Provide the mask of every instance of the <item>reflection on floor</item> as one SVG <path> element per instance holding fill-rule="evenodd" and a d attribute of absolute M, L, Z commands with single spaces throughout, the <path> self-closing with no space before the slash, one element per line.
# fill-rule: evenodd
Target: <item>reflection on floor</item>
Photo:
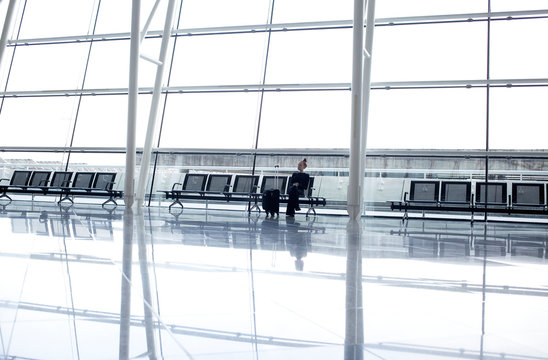
<path fill-rule="evenodd" d="M 119 207 L 109 211 L 94 205 L 60 208 L 54 205 L 16 202 L 0 209 L 0 299 L 2 359 L 432 359 L 548 359 L 548 231 L 547 225 L 490 223 L 471 223 L 462 221 L 411 220 L 404 225 L 397 219 L 367 218 L 352 224 L 343 215 L 270 219 L 233 211 L 186 210 L 172 215 L 164 208 L 148 208 L 132 214 Z"/>

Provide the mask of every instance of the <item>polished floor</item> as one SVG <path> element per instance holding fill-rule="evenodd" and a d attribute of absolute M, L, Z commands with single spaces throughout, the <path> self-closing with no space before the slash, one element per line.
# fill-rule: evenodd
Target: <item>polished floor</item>
<path fill-rule="evenodd" d="M 14 202 L 0 208 L 0 319 L 1 359 L 431 359 L 548 359 L 548 225 L 489 222 L 481 223 L 411 219 L 405 225 L 398 219 L 368 217 L 354 224 L 344 216 L 327 216 L 270 219 L 237 211 L 190 209 L 171 214 L 166 208 L 145 208 L 142 213 L 125 212 L 123 207 L 107 210 L 95 205 L 76 205 L 67 209 L 46 203 Z"/>

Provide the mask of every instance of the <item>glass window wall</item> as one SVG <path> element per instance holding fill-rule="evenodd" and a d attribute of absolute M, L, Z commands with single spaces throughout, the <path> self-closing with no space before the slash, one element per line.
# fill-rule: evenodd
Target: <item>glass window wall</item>
<path fill-rule="evenodd" d="M 153 144 L 171 153 L 161 157 L 157 170 L 168 177 L 205 169 L 200 161 L 207 157 L 207 171 L 249 172 L 255 161 L 254 148 L 303 157 L 308 150 L 342 151 L 337 160 L 321 166 L 311 165 L 323 192 L 340 204 L 345 200 L 349 166 L 342 152 L 348 150 L 350 137 L 350 89 L 352 57 L 352 0 L 177 0 L 175 18 L 179 29 L 203 28 L 179 33 L 170 42 L 166 71 L 171 76 L 160 102 L 157 132 Z M 378 0 L 376 16 L 381 22 L 388 17 L 417 17 L 405 25 L 382 23 L 375 31 L 372 77 L 373 83 L 436 81 L 428 89 L 412 83 L 404 87 L 393 83 L 388 91 L 375 87 L 371 94 L 367 145 L 370 151 L 396 151 L 448 150 L 483 151 L 487 145 L 493 150 L 546 150 L 545 129 L 548 54 L 543 37 L 548 28 L 546 1 L 472 0 Z M 89 154 L 71 153 L 69 166 L 116 168 L 124 163 L 123 155 L 96 153 L 98 147 L 126 147 L 131 3 L 112 0 L 71 2 L 66 0 L 40 1 L 19 2 L 9 39 L 16 40 L 18 25 L 22 22 L 20 39 L 35 39 L 32 45 L 20 44 L 6 48 L 0 70 L 0 84 L 9 91 L 0 108 L 1 146 L 89 147 Z M 476 154 L 472 160 L 451 158 L 452 173 L 439 170 L 448 163 L 432 162 L 415 175 L 403 169 L 419 167 L 428 156 L 409 158 L 409 162 L 374 163 L 370 168 L 368 201 L 383 201 L 383 194 L 401 194 L 404 177 L 483 177 L 486 160 Z M 490 42 L 486 19 L 438 19 L 432 23 L 419 17 L 487 12 L 489 2 L 493 11 L 542 10 L 532 18 L 490 21 Z M 136 144 L 142 147 L 148 120 L 151 95 L 139 95 Z M 152 88 L 157 66 L 141 58 L 139 65 L 139 88 Z M 246 156 L 225 158 L 188 155 L 188 150 L 200 155 L 201 149 L 243 149 Z M 146 38 L 141 47 L 143 55 L 157 59 L 161 38 Z M 509 87 L 492 86 L 487 97 L 486 79 L 534 79 L 526 85 L 515 80 Z M 264 30 L 271 17 L 274 24 L 309 22 L 304 29 Z M 162 30 L 167 2 L 162 0 L 149 30 Z M 44 155 L 37 151 L 32 159 L 66 162 L 69 154 Z M 143 0 L 141 24 L 143 27 L 155 0 Z M 93 90 L 94 95 L 74 96 L 62 90 L 77 90 L 83 86 L 85 91 Z M 75 36 L 74 42 L 60 44 L 51 39 L 56 36 Z M 26 91 L 48 91 L 48 97 L 27 97 Z M 339 20 L 344 22 L 335 30 L 319 22 Z M 87 42 L 97 15 L 96 41 Z M 269 171 L 271 163 L 260 163 L 256 171 Z M 0 13 L 5 14 L 8 0 L 0 3 Z M 31 155 L 10 153 L 10 160 Z M 266 90 L 260 91 L 266 66 Z M 294 164 L 284 164 L 283 171 L 293 171 Z M 442 82 L 458 80 L 462 83 L 448 86 Z M 117 40 L 109 40 L 110 33 L 120 33 Z M 497 169 L 502 175 L 510 160 Z M 489 75 L 487 65 L 488 47 L 490 43 Z M 488 114 L 490 133 L 485 134 Z M 467 80 L 477 80 L 465 89 Z M 85 71 L 90 47 L 89 68 Z M 116 94 L 103 90 L 117 89 Z"/>

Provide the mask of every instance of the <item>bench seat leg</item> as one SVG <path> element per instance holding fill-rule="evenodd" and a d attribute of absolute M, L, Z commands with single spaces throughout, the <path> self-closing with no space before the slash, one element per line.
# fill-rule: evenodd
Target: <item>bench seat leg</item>
<path fill-rule="evenodd" d="M 116 207 L 117 205 L 117 203 L 111 195 L 109 198 L 109 199 L 102 203 L 102 207 L 104 207 L 107 203 L 112 202 Z"/>
<path fill-rule="evenodd" d="M 248 212 L 251 213 L 251 211 L 255 210 L 255 209 L 260 213 L 261 211 L 259 206 L 257 202 L 256 202 L 251 206 L 249 207 Z"/>
<path fill-rule="evenodd" d="M 59 204 L 66 200 L 70 201 L 71 205 L 72 204 L 74 203 L 72 199 L 71 199 L 69 195 L 66 195 L 62 197 L 61 198 L 57 203 Z"/>
<path fill-rule="evenodd" d="M 309 214 L 312 212 L 314 215 L 315 216 L 317 215 L 315 209 L 313 205 L 311 205 L 308 209 L 306 215 L 306 217 L 309 217 Z"/>
<path fill-rule="evenodd" d="M 185 207 L 183 205 L 179 198 L 175 199 L 169 206 L 169 210 L 171 210 L 172 206 L 174 206 L 176 204 L 180 205 L 182 209 L 183 208 Z"/>

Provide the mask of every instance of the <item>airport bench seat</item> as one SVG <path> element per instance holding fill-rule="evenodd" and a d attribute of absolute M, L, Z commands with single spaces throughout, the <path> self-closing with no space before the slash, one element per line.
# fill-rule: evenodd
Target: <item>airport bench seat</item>
<path fill-rule="evenodd" d="M 207 174 L 187 174 L 184 179 L 183 183 L 177 182 L 173 184 L 171 190 L 160 190 L 159 192 L 163 193 L 166 200 L 173 200 L 169 207 L 170 211 L 174 205 L 179 205 L 182 209 L 184 206 L 182 200 L 198 200 L 213 201 L 236 202 L 248 202 L 248 211 L 256 210 L 260 212 L 259 202 L 262 197 L 262 192 L 271 185 L 271 176 L 262 176 L 263 180 L 260 187 L 259 182 L 261 176 L 257 175 Z M 313 196 L 310 190 L 308 194 L 300 199 L 300 204 L 310 206 L 307 215 L 311 212 L 315 213 L 314 207 L 326 205 L 326 199 L 322 197 Z M 280 192 L 280 204 L 288 203 L 288 197 L 284 190 L 287 183 L 287 177 L 279 182 Z M 230 185 L 233 178 L 234 184 Z"/>
<path fill-rule="evenodd" d="M 59 204 L 65 201 L 72 203 L 75 196 L 108 197 L 106 201 L 101 204 L 103 206 L 108 203 L 118 204 L 115 200 L 123 197 L 123 192 L 119 190 L 114 190 L 115 179 L 117 174 L 112 172 L 75 172 L 73 178 L 73 172 L 69 171 L 54 171 L 56 172 L 46 171 L 15 170 L 8 184 L 1 183 L 9 179 L 0 179 L 0 198 L 7 198 L 11 203 L 12 199 L 7 193 L 38 195 L 53 195 L 60 196 Z"/>
<path fill-rule="evenodd" d="M 480 214 L 484 213 L 514 215 L 548 215 L 548 208 L 545 198 L 545 183 L 533 183 L 515 182 L 511 183 L 512 189 L 512 195 L 507 194 L 508 182 L 495 181 L 486 183 L 479 181 L 475 181 L 475 194 L 471 193 L 472 181 L 418 180 L 411 180 L 409 192 L 405 192 L 402 201 L 390 201 L 391 210 L 404 211 L 403 221 L 408 220 L 408 211 L 435 212 L 447 212 L 470 213 L 472 222 L 475 214 Z"/>

